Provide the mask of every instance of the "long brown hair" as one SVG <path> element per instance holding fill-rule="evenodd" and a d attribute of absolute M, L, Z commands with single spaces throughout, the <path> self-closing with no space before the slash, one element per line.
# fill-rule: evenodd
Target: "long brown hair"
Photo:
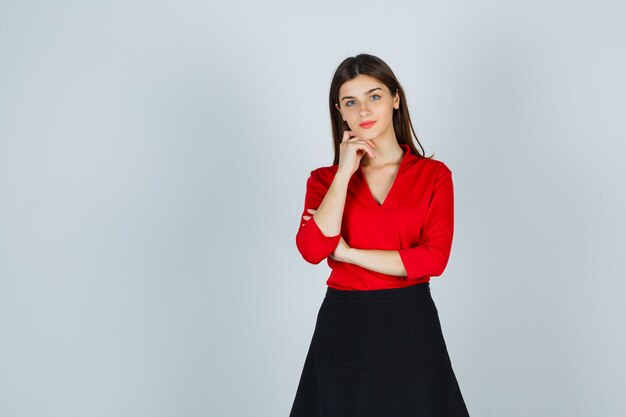
<path fill-rule="evenodd" d="M 393 110 L 393 127 L 399 144 L 408 144 L 413 154 L 428 159 L 433 158 L 434 154 L 427 157 L 411 123 L 406 97 L 402 87 L 390 67 L 381 59 L 372 55 L 363 53 L 355 56 L 346 58 L 337 68 L 331 83 L 329 98 L 330 115 L 335 154 L 333 165 L 337 165 L 339 161 L 339 149 L 343 136 L 344 131 L 349 129 L 348 124 L 342 118 L 341 114 L 334 105 L 339 103 L 339 89 L 345 82 L 355 78 L 361 73 L 375 78 L 385 85 L 392 93 L 397 90 L 401 98 L 399 108 Z M 412 133 L 422 151 L 420 154 L 412 141 Z"/>

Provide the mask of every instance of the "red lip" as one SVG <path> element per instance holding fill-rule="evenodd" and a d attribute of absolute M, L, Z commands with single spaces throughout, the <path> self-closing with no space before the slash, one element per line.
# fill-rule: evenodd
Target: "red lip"
<path fill-rule="evenodd" d="M 377 121 L 367 121 L 359 124 L 360 127 L 367 129 L 373 126 L 376 122 Z"/>

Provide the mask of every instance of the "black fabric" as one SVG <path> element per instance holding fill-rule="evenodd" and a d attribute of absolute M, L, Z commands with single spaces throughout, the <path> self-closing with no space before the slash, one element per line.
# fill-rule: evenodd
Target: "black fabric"
<path fill-rule="evenodd" d="M 289 417 L 470 417 L 453 370 L 442 332 L 437 309 L 431 296 L 429 282 L 404 288 L 361 291 L 339 290 L 329 287 L 318 314 L 315 328 Z"/>

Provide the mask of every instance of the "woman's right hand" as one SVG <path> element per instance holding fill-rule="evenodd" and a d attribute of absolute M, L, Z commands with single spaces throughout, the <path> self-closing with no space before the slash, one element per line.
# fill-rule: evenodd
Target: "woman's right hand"
<path fill-rule="evenodd" d="M 374 152 L 376 145 L 373 141 L 367 141 L 357 137 L 355 133 L 349 130 L 345 130 L 343 135 L 342 142 L 339 147 L 340 151 L 338 166 L 338 171 L 347 172 L 350 176 L 358 169 L 362 157 L 367 153 L 371 158 L 375 158 L 376 156 Z"/>

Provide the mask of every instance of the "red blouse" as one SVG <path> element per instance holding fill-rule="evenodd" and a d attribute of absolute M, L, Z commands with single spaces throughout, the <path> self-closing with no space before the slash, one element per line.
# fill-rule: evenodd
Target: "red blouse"
<path fill-rule="evenodd" d="M 404 152 L 396 177 L 385 200 L 380 205 L 373 197 L 360 167 L 354 173 L 349 181 L 340 234 L 333 236 L 324 236 L 312 216 L 308 221 L 302 218 L 296 236 L 296 245 L 303 258 L 311 264 L 318 264 L 325 258 L 332 271 L 325 284 L 334 288 L 348 290 L 368 290 L 403 287 L 429 281 L 431 276 L 441 276 L 448 262 L 453 238 L 453 183 L 450 169 L 441 161 L 421 157 L 410 152 L 410 145 L 400 144 Z M 350 263 L 337 261 L 330 257 L 342 236 L 350 247 L 364 249 L 398 250 L 402 261 L 408 276 L 397 276 L 380 273 Z M 303 215 L 309 215 L 307 208 L 317 209 L 325 196 L 337 170 L 337 164 L 312 170 L 307 181 Z"/>

